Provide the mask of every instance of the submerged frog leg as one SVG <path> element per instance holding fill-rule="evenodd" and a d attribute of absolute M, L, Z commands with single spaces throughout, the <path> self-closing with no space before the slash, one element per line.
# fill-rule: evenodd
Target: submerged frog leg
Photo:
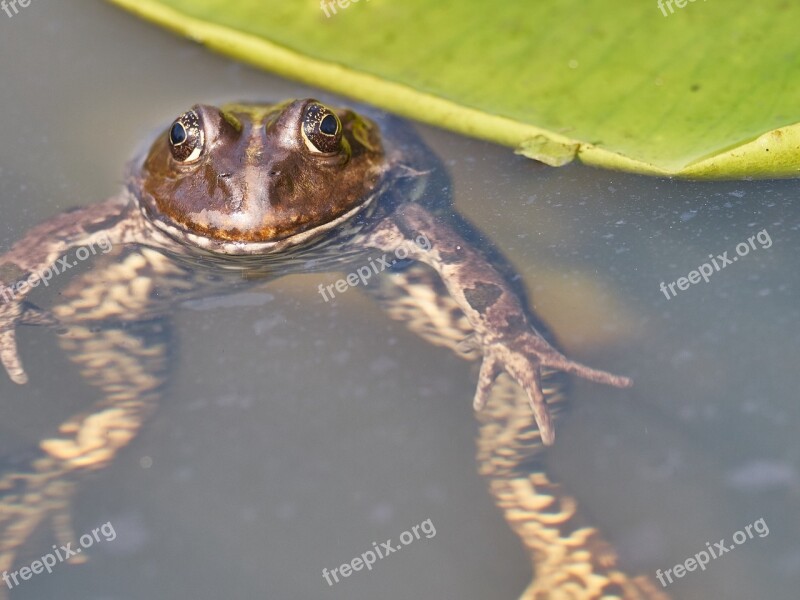
<path fill-rule="evenodd" d="M 0 479 L 0 572 L 11 569 L 16 555 L 37 528 L 49 524 L 59 544 L 75 547 L 78 539 L 70 523 L 70 504 L 80 481 L 88 474 L 107 467 L 118 452 L 135 437 L 144 421 L 155 409 L 167 376 L 169 331 L 160 301 L 169 302 L 173 292 L 193 287 L 185 272 L 156 250 L 132 246 L 115 253 L 109 263 L 73 279 L 61 294 L 63 302 L 53 307 L 52 314 L 26 310 L 36 324 L 44 324 L 55 319 L 61 331 L 58 341 L 89 384 L 100 390 L 102 396 L 88 411 L 75 415 L 60 425 L 56 435 L 41 442 L 33 457 L 11 467 Z"/>
<path fill-rule="evenodd" d="M 72 257 L 66 257 L 67 252 L 79 246 L 85 246 L 94 254 L 107 252 L 106 248 L 135 241 L 141 241 L 148 228 L 142 226 L 142 219 L 137 209 L 123 196 L 105 202 L 62 213 L 33 228 L 8 251 L 0 256 L 0 360 L 9 376 L 15 383 L 24 384 L 28 379 L 17 350 L 15 329 L 18 323 L 24 319 L 22 303 L 31 289 L 30 284 L 35 283 L 34 287 L 73 266 L 75 262 Z"/>
<path fill-rule="evenodd" d="M 527 401 L 509 376 L 503 373 L 498 378 L 483 411 L 477 414 L 481 424 L 478 440 L 478 461 L 481 474 L 486 476 L 497 506 L 503 510 L 506 520 L 525 545 L 531 558 L 535 577 L 519 600 L 539 600 L 545 598 L 570 598 L 584 600 L 618 599 L 631 600 L 665 600 L 670 597 L 656 583 L 644 575 L 632 576 L 621 569 L 617 553 L 596 527 L 592 526 L 581 514 L 577 500 L 566 492 L 562 485 L 553 481 L 546 472 L 541 435 L 531 417 Z M 543 377 L 543 392 L 551 404 L 558 404 L 563 398 L 557 376 L 548 371 Z"/>
<path fill-rule="evenodd" d="M 540 368 L 546 367 L 572 373 L 586 379 L 619 387 L 626 387 L 632 384 L 630 379 L 594 369 L 568 359 L 549 344 L 530 323 L 525 309 L 509 284 L 491 264 L 449 225 L 439 221 L 419 204 L 407 202 L 371 232 L 366 243 L 389 253 L 402 245 L 408 252 L 408 256 L 434 268 L 442 279 L 448 291 L 465 315 L 480 342 L 483 360 L 473 406 L 480 410 L 487 401 L 493 382 L 499 373 L 506 372 L 525 390 L 545 444 L 550 445 L 554 440 L 554 432 L 542 390 Z M 424 247 L 413 242 L 423 235 L 429 242 Z"/>
<path fill-rule="evenodd" d="M 478 470 L 488 480 L 491 493 L 512 529 L 521 539 L 530 557 L 535 578 L 519 600 L 534 600 L 568 598 L 575 600 L 669 600 L 667 596 L 648 577 L 627 575 L 619 566 L 616 552 L 599 531 L 583 518 L 578 501 L 547 475 L 544 448 L 540 433 L 531 414 L 527 397 L 509 376 L 501 374 L 489 393 L 484 410 L 477 414 L 480 426 L 477 444 Z M 387 274 L 365 289 L 375 296 L 390 317 L 405 323 L 408 328 L 432 344 L 448 348 L 462 358 L 475 361 L 481 357 L 469 342 L 473 334 L 469 321 L 432 268 L 418 263 L 402 272 Z M 542 375 L 542 391 L 547 403 L 556 415 L 565 402 L 563 391 L 564 376 L 550 369 L 544 369 Z"/>
<path fill-rule="evenodd" d="M 146 322 L 132 323 L 99 329 L 89 324 L 70 326 L 59 339 L 70 359 L 81 367 L 81 372 L 87 381 L 102 392 L 102 397 L 88 412 L 75 415 L 60 425 L 56 436 L 41 442 L 35 457 L 0 475 L 0 572 L 13 570 L 15 557 L 38 527 L 49 523 L 59 545 L 71 543 L 74 550 L 79 538 L 71 526 L 70 505 L 81 479 L 88 474 L 107 467 L 118 452 L 134 438 L 144 421 L 156 407 L 167 372 L 167 331 L 165 323 L 159 319 Z M 38 555 L 51 551 L 48 545 L 42 549 L 30 548 L 32 553 Z M 84 558 L 77 554 L 71 562 Z"/>

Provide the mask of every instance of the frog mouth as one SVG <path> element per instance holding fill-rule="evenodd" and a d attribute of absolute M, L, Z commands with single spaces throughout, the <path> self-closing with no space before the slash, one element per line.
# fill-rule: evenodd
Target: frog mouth
<path fill-rule="evenodd" d="M 217 254 L 232 256 L 265 255 L 281 253 L 291 249 L 299 249 L 313 242 L 351 221 L 374 206 L 376 199 L 382 194 L 383 186 L 378 186 L 360 203 L 346 212 L 331 220 L 279 239 L 264 241 L 230 240 L 202 234 L 192 230 L 152 209 L 156 204 L 152 198 L 136 196 L 137 203 L 144 218 L 160 231 L 186 247 L 193 247 Z"/>

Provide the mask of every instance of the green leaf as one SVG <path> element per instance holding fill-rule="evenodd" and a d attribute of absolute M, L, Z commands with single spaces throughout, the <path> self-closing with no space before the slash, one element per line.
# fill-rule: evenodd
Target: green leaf
<path fill-rule="evenodd" d="M 114 3 L 224 53 L 271 71 L 382 107 L 405 116 L 510 146 L 519 153 L 556 166 L 576 158 L 595 165 L 650 174 L 710 178 L 794 176 L 800 175 L 800 18 L 800 5 L 784 0 L 663 0 L 663 13 L 656 2 L 613 2 L 597 0 L 551 0 L 544 2 L 465 0 L 383 0 L 324 2 L 327 15 L 317 0 L 109 0 Z"/>

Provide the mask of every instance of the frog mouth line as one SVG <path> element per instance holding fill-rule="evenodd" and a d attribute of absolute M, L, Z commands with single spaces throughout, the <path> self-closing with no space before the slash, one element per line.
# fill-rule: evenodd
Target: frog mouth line
<path fill-rule="evenodd" d="M 362 212 L 369 208 L 380 194 L 381 190 L 380 186 L 362 202 L 336 218 L 324 223 L 280 239 L 267 241 L 235 241 L 218 239 L 193 232 L 166 220 L 159 215 L 154 215 L 145 207 L 146 202 L 136 198 L 139 209 L 145 219 L 174 240 L 186 246 L 194 246 L 207 251 L 220 254 L 238 256 L 280 253 L 290 248 L 297 247 L 312 241 L 355 217 Z"/>

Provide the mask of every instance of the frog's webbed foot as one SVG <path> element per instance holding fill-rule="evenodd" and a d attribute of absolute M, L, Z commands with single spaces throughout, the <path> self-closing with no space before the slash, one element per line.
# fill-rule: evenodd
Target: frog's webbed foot
<path fill-rule="evenodd" d="M 554 440 L 553 426 L 542 388 L 541 368 L 568 372 L 589 380 L 619 387 L 629 387 L 630 379 L 590 368 L 567 358 L 551 346 L 530 324 L 521 300 L 500 272 L 478 251 L 447 223 L 441 221 L 419 204 L 409 201 L 372 231 L 364 244 L 388 252 L 405 242 L 408 257 L 426 264 L 438 273 L 447 291 L 467 320 L 483 356 L 483 360 L 474 405 L 477 410 L 484 406 L 495 379 L 502 372 L 506 372 L 520 385 L 527 395 L 544 443 L 550 445 Z M 418 238 L 418 232 L 423 232 L 429 241 L 425 246 L 409 243 Z M 470 343 L 466 340 L 454 349 L 462 356 Z"/>
<path fill-rule="evenodd" d="M 543 391 L 541 369 L 545 367 L 574 374 L 585 379 L 618 387 L 629 387 L 633 384 L 629 378 L 590 368 L 567 358 L 552 347 L 536 331 L 530 331 L 512 339 L 498 339 L 483 344 L 483 360 L 480 371 L 474 402 L 474 410 L 481 410 L 486 404 L 495 380 L 500 373 L 506 372 L 519 384 L 526 393 L 544 444 L 551 445 L 554 441 L 554 429 Z"/>

